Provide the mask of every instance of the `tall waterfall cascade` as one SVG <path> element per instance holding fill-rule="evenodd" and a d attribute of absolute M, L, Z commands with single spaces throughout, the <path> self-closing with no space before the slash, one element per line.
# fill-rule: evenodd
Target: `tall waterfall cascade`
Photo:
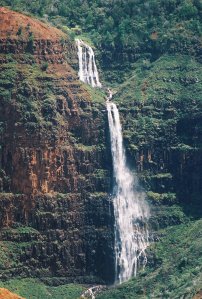
<path fill-rule="evenodd" d="M 126 157 L 123 145 L 122 129 L 120 121 L 119 112 L 116 105 L 108 100 L 106 103 L 108 114 L 108 118 L 110 133 L 111 147 L 114 176 L 114 182 L 113 201 L 115 221 L 115 247 L 116 269 L 116 283 L 121 283 L 136 275 L 137 274 L 137 270 L 140 265 L 145 266 L 147 259 L 145 251 L 148 245 L 148 238 L 147 221 L 149 217 L 149 208 L 145 200 L 145 196 L 144 192 L 140 190 L 136 176 L 128 169 L 126 162 Z"/>
<path fill-rule="evenodd" d="M 121 283 L 136 275 L 138 267 L 147 263 L 146 249 L 149 244 L 149 236 L 147 228 L 147 222 L 149 218 L 149 208 L 145 200 L 145 193 L 140 189 L 137 178 L 130 170 L 127 165 L 125 152 L 123 144 L 122 130 L 120 121 L 119 112 L 116 105 L 112 102 L 113 93 L 108 87 L 107 92 L 108 94 L 106 104 L 107 109 L 110 134 L 112 159 L 113 165 L 114 182 L 113 195 L 113 203 L 115 222 L 115 241 L 114 245 L 115 253 L 115 272 L 116 274 L 115 283 Z M 77 38 L 76 42 L 78 47 L 79 69 L 79 76 L 80 80 L 95 87 L 102 87 L 102 86 L 99 80 L 99 76 L 95 60 L 95 56 L 92 48 L 81 40 Z"/>
<path fill-rule="evenodd" d="M 79 73 L 78 73 L 80 80 L 92 86 L 93 87 L 102 87 L 102 85 L 99 80 L 99 76 L 97 68 L 95 61 L 95 57 L 93 49 L 88 45 L 78 38 L 76 41 L 78 49 L 79 69 Z"/>

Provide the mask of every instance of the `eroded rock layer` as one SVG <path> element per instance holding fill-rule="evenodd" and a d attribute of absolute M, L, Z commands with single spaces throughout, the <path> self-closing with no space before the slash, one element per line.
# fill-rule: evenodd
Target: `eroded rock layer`
<path fill-rule="evenodd" d="M 113 230 L 111 205 L 106 194 L 110 191 L 111 163 L 105 141 L 105 118 L 102 105 L 93 103 L 92 98 L 79 81 L 76 73 L 68 63 L 70 59 L 72 63 L 76 56 L 75 47 L 65 34 L 40 22 L 18 13 L 1 8 L 0 15 L 2 26 L 0 32 L 0 60 L 1 64 L 0 79 L 0 111 L 1 141 L 0 158 L 1 242 L 1 253 L 5 255 L 4 263 L 0 266 L 1 277 L 5 279 L 14 276 L 37 276 L 42 277 L 59 276 L 70 281 L 74 279 L 81 281 L 110 280 L 113 276 Z"/>

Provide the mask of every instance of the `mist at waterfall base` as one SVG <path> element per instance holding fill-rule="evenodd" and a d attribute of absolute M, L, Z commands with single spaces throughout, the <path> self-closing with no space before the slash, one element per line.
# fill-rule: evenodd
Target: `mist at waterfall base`
<path fill-rule="evenodd" d="M 115 283 L 121 283 L 136 275 L 139 266 L 143 266 L 147 263 L 146 249 L 149 244 L 148 237 L 147 223 L 149 216 L 149 208 L 145 200 L 145 194 L 139 187 L 137 177 L 131 172 L 126 163 L 126 157 L 123 143 L 122 130 L 120 121 L 119 112 L 116 105 L 110 101 L 112 98 L 112 93 L 108 88 L 109 94 L 106 104 L 108 115 L 108 119 L 110 134 L 111 148 L 113 167 L 114 182 L 113 195 L 113 203 L 115 222 L 115 240 L 114 244 L 115 254 Z M 101 87 L 94 54 L 92 48 L 81 40 L 77 39 L 76 42 L 78 47 L 79 69 L 79 76 L 80 80 L 94 87 Z"/>

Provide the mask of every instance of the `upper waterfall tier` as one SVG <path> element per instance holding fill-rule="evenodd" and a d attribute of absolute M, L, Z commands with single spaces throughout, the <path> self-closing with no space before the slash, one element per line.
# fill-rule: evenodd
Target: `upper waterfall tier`
<path fill-rule="evenodd" d="M 92 85 L 92 87 L 102 87 L 102 86 L 99 80 L 99 76 L 97 68 L 95 61 L 95 57 L 93 49 L 88 45 L 81 40 L 77 38 L 76 42 L 78 47 L 79 68 L 79 76 L 80 80 L 88 84 Z"/>

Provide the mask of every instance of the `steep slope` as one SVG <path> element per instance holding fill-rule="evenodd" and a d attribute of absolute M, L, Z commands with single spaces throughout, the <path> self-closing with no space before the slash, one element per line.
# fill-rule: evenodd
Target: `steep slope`
<path fill-rule="evenodd" d="M 34 36 L 34 40 L 43 40 L 41 39 L 47 40 L 58 41 L 58 40 L 63 38 L 67 38 L 65 34 L 56 28 L 50 26 L 50 25 L 43 23 L 38 20 L 35 19 L 35 20 L 21 13 L 9 10 L 7 8 L 1 7 L 0 11 L 1 13 L 1 18 L 0 22 L 1 26 L 0 29 L 1 39 L 8 39 L 8 36 L 12 41 L 14 40 L 18 40 L 20 36 L 24 38 L 24 39 L 28 39 L 30 35 L 31 31 L 33 36 Z"/>
<path fill-rule="evenodd" d="M 3 25 L 0 31 L 0 60 L 1 64 L 0 79 L 0 102 L 1 142 L 0 157 L 1 219 L 0 270 L 2 278 L 35 276 L 40 277 L 50 277 L 54 276 L 63 277 L 63 281 L 76 280 L 84 281 L 109 280 L 113 275 L 113 229 L 110 205 L 106 196 L 110 189 L 110 160 L 105 145 L 105 125 L 102 112 L 102 105 L 93 105 L 92 97 L 82 85 L 68 61 L 76 61 L 76 51 L 75 47 L 64 33 L 41 22 L 1 7 L 0 12 L 0 18 Z"/>
<path fill-rule="evenodd" d="M 124 132 L 125 141 L 130 157 L 135 163 L 135 167 L 141 172 L 142 179 L 147 190 L 151 188 L 154 193 L 153 200 L 156 195 L 168 192 L 172 193 L 176 193 L 176 202 L 180 202 L 186 204 L 190 202 L 200 204 L 200 196 L 202 189 L 201 173 L 202 153 L 201 145 L 202 139 L 202 103 L 201 99 L 202 89 L 201 64 L 197 62 L 194 58 L 189 56 L 176 54 L 177 55 L 165 55 L 153 63 L 146 64 L 139 62 L 133 75 L 120 89 L 116 94 L 116 98 L 120 105 L 120 110 L 123 114 Z M 170 201 L 175 201 L 171 196 Z M 165 202 L 170 199 L 165 197 Z"/>

